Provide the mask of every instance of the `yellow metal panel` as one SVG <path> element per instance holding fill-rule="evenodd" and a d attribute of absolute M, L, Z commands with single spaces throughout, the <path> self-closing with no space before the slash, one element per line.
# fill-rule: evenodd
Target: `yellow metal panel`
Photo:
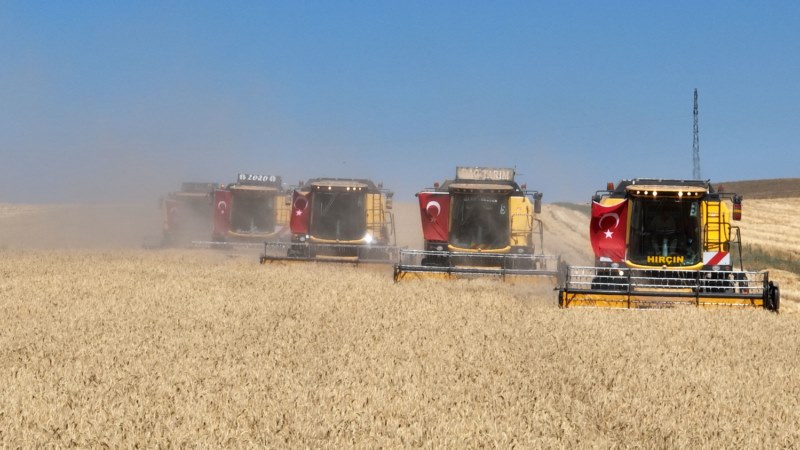
<path fill-rule="evenodd" d="M 289 194 L 280 194 L 275 196 L 275 222 L 277 226 L 283 227 L 288 229 L 289 225 L 291 210 L 291 193 Z"/>
<path fill-rule="evenodd" d="M 534 217 L 532 203 L 528 197 L 518 196 L 511 196 L 508 201 L 509 213 L 510 241 L 510 246 L 529 247 L 533 246 L 532 239 L 533 223 Z"/>
<path fill-rule="evenodd" d="M 602 197 L 599 203 L 604 206 L 612 206 L 617 205 L 626 201 L 628 200 L 625 198 L 620 198 Z"/>

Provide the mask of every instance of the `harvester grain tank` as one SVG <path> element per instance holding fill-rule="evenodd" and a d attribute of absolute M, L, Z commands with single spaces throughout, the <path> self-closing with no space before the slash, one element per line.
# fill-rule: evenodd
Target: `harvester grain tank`
<path fill-rule="evenodd" d="M 180 191 L 170 192 L 166 197 L 162 198 L 160 203 L 162 215 L 162 233 L 161 246 L 183 246 L 188 245 L 195 240 L 207 238 L 212 229 L 213 209 L 211 195 L 217 184 L 208 182 L 183 182 Z"/>
<path fill-rule="evenodd" d="M 316 178 L 303 183 L 292 194 L 288 204 L 291 208 L 290 221 L 291 241 L 265 242 L 261 262 L 276 261 L 318 261 L 368 263 L 393 263 L 397 258 L 397 252 L 392 204 L 393 193 L 368 179 Z"/>
<path fill-rule="evenodd" d="M 419 192 L 418 196 L 424 240 L 424 250 L 404 250 L 400 252 L 400 261 L 395 266 L 395 280 L 413 278 L 493 275 L 505 278 L 536 275 L 557 276 L 561 262 L 557 256 L 543 254 L 543 223 L 535 216 L 541 212 L 542 193 L 527 190 L 525 185 L 520 186 L 515 180 L 515 170 L 509 168 L 457 167 L 455 178 Z"/>
<path fill-rule="evenodd" d="M 250 244 L 260 246 L 264 240 L 279 239 L 288 233 L 289 211 L 285 199 L 288 194 L 283 190 L 281 176 L 240 173 L 235 182 L 214 190 L 213 195 L 214 214 L 212 238 L 212 243 L 244 245 Z"/>
<path fill-rule="evenodd" d="M 769 279 L 769 273 L 743 270 L 739 227 L 731 225 L 731 220 L 741 220 L 742 197 L 735 194 L 718 192 L 708 180 L 633 179 L 620 182 L 616 187 L 610 182 L 606 190 L 599 191 L 593 196 L 590 235 L 596 263 L 593 267 L 569 266 L 558 300 L 560 307 L 657 308 L 685 305 L 717 307 L 757 307 L 777 311 L 779 307 L 779 287 Z"/>

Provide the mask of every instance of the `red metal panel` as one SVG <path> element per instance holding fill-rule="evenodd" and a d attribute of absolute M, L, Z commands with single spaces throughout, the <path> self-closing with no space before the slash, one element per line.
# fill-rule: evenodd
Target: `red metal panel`
<path fill-rule="evenodd" d="M 292 208 L 290 220 L 290 227 L 292 234 L 309 234 L 311 210 L 311 192 L 305 193 L 297 191 L 294 191 L 292 195 Z"/>
<path fill-rule="evenodd" d="M 425 241 L 439 241 L 448 242 L 448 237 L 449 207 L 450 200 L 448 193 L 418 193 L 423 234 Z"/>
<path fill-rule="evenodd" d="M 214 226 L 213 235 L 216 237 L 221 237 L 226 236 L 230 228 L 230 213 L 233 199 L 231 191 L 225 190 L 216 190 L 214 193 Z"/>
<path fill-rule="evenodd" d="M 604 206 L 596 202 L 592 202 L 592 216 L 590 224 L 590 236 L 592 245 L 596 258 L 608 258 L 612 261 L 617 262 L 621 262 L 625 259 L 628 213 L 628 200 L 612 206 Z"/>

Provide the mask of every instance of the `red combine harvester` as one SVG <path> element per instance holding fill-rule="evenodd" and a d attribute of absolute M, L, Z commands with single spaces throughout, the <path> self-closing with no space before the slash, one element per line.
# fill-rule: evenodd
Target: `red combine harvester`
<path fill-rule="evenodd" d="M 286 192 L 283 188 L 281 177 L 272 175 L 260 175 L 240 173 L 236 182 L 213 190 L 213 226 L 211 242 L 197 242 L 200 244 L 246 246 L 260 246 L 262 241 L 279 239 L 288 233 L 289 208 L 286 204 Z"/>
<path fill-rule="evenodd" d="M 395 242 L 394 218 L 391 210 L 393 193 L 367 179 L 316 178 L 304 183 L 292 193 L 290 226 L 291 230 L 291 240 L 280 242 L 265 242 L 261 262 L 274 261 L 318 261 L 364 263 L 393 263 L 397 257 L 398 249 Z"/>
<path fill-rule="evenodd" d="M 216 183 L 204 182 L 183 182 L 180 191 L 170 192 L 166 197 L 161 199 L 160 205 L 162 213 L 162 234 L 160 246 L 187 246 L 197 239 L 206 239 L 212 228 L 213 207 L 211 194 L 217 185 Z"/>

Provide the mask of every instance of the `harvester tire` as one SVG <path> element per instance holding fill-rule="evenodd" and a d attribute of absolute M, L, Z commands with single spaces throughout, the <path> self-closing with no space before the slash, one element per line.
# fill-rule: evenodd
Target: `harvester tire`
<path fill-rule="evenodd" d="M 779 311 L 780 303 L 780 293 L 779 286 L 771 281 L 769 284 L 769 294 L 770 302 L 769 309 L 777 313 Z"/>

